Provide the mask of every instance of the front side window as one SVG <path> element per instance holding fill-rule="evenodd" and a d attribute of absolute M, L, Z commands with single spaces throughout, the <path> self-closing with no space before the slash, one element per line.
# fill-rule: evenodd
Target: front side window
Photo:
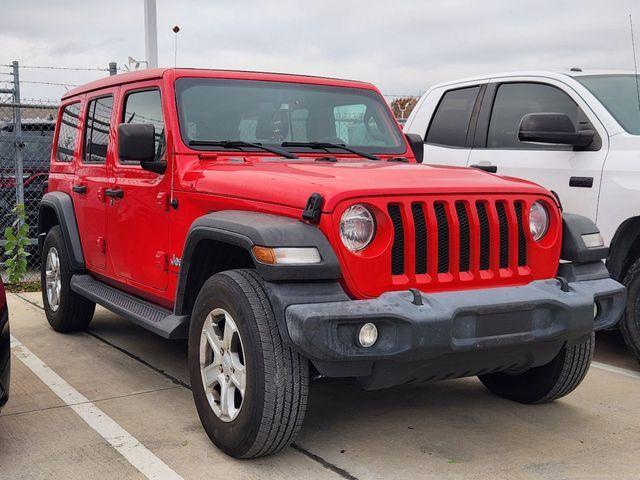
<path fill-rule="evenodd" d="M 108 96 L 95 99 L 90 101 L 88 106 L 85 133 L 84 163 L 104 163 L 106 159 L 110 133 L 112 112 L 113 108 L 113 96 Z"/>
<path fill-rule="evenodd" d="M 78 136 L 78 132 L 80 109 L 80 103 L 77 102 L 72 104 L 65 106 L 61 115 L 59 131 L 56 148 L 56 161 L 63 162 L 71 162 L 75 151 Z"/>
<path fill-rule="evenodd" d="M 139 124 L 150 123 L 154 125 L 155 131 L 155 161 L 160 160 L 164 157 L 166 143 L 165 140 L 165 126 L 162 113 L 162 107 L 160 91 L 156 90 L 139 91 L 128 94 L 125 99 L 122 123 Z"/>
<path fill-rule="evenodd" d="M 402 154 L 405 150 L 405 143 L 383 99 L 376 92 L 365 89 L 259 81 L 182 78 L 176 81 L 177 102 L 181 133 L 184 141 L 193 148 L 198 148 L 197 141 L 242 141 L 274 146 L 279 146 L 284 142 L 323 142 L 338 143 L 372 153 Z M 286 147 L 293 151 L 304 151 L 304 147 Z"/>
<path fill-rule="evenodd" d="M 530 113 L 562 113 L 568 115 L 577 130 L 588 129 L 592 128 L 585 115 L 574 101 L 564 92 L 558 88 L 549 85 L 537 83 L 506 83 L 499 86 L 495 98 L 487 136 L 487 148 L 506 149 L 535 149 L 572 150 L 573 146 L 565 145 L 550 145 L 522 142 L 518 139 L 519 127 L 523 116 Z"/>
<path fill-rule="evenodd" d="M 480 88 L 479 86 L 453 90 L 446 92 L 436 110 L 431 122 L 425 138 L 425 142 L 431 144 L 453 147 L 465 147 L 468 130 L 472 114 Z"/>
<path fill-rule="evenodd" d="M 574 79 L 583 84 L 604 106 L 625 130 L 627 132 L 634 135 L 640 135 L 640 77 L 630 74 L 616 74 L 614 75 L 598 75 L 578 76 Z"/>

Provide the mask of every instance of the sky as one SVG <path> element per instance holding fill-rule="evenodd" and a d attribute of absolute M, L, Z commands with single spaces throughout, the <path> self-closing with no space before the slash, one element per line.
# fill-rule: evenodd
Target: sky
<path fill-rule="evenodd" d="M 159 59 L 160 66 L 174 66 L 174 24 L 179 26 L 176 66 L 270 71 L 328 76 L 371 81 L 386 95 L 418 95 L 436 82 L 487 73 L 528 69 L 563 69 L 571 67 L 634 69 L 628 15 L 633 14 L 636 45 L 640 51 L 640 0 L 585 0 L 566 2 L 559 0 L 486 0 L 482 1 L 380 0 L 268 0 L 157 0 Z M 141 60 L 145 59 L 143 0 L 78 1 L 74 0 L 0 0 L 1 23 L 0 30 L 0 65 L 5 65 L 16 59 L 24 66 L 106 68 L 111 60 L 124 67 L 129 56 Z M 22 68 L 22 98 L 56 100 L 70 87 L 29 82 L 80 84 L 104 76 L 107 72 Z M 9 68 L 0 66 L 0 89 L 7 86 Z"/>

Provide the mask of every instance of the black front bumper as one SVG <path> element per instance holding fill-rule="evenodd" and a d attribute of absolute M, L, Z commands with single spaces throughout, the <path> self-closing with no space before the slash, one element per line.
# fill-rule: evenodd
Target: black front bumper
<path fill-rule="evenodd" d="M 7 402 L 9 394 L 10 378 L 10 361 L 11 357 L 10 344 L 10 336 L 8 316 L 8 311 L 5 306 L 0 313 L 0 408 Z"/>
<path fill-rule="evenodd" d="M 399 384 L 476 375 L 499 371 L 520 371 L 547 363 L 553 359 L 564 345 L 582 341 L 594 331 L 614 326 L 625 306 L 625 288 L 609 277 L 591 280 L 568 282 L 555 279 L 536 281 L 524 286 L 423 294 L 413 291 L 389 292 L 376 299 L 290 305 L 285 312 L 286 325 L 290 339 L 300 352 L 312 361 L 320 373 L 330 376 L 356 376 L 369 389 L 388 387 Z M 359 328 L 366 322 L 373 322 L 378 328 L 378 340 L 371 348 L 361 347 L 357 340 Z M 594 301 L 599 308 L 594 320 Z"/>

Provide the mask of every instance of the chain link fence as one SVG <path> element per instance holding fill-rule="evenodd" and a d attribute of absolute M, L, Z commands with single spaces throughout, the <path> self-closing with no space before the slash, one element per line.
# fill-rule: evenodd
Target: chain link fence
<path fill-rule="evenodd" d="M 9 80 L 0 83 L 0 244 L 2 248 L 2 258 L 0 269 L 4 281 L 8 281 L 7 268 L 10 255 L 6 255 L 7 241 L 10 237 L 6 232 L 7 227 L 15 233 L 23 221 L 27 225 L 26 254 L 26 271 L 23 267 L 22 281 L 38 281 L 40 260 L 37 249 L 37 234 L 38 206 L 44 192 L 49 170 L 49 161 L 55 124 L 55 119 L 58 105 L 58 101 L 27 99 L 21 98 L 18 64 L 14 63 L 11 68 L 3 67 L 0 71 L 3 81 L 8 75 Z M 24 221 L 18 217 L 16 205 L 24 205 Z"/>

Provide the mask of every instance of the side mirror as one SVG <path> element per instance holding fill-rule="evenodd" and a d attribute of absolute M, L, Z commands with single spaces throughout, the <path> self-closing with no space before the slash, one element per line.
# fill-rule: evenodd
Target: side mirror
<path fill-rule="evenodd" d="M 118 148 L 119 158 L 124 161 L 135 161 L 140 162 L 141 168 L 155 173 L 162 174 L 166 172 L 166 161 L 155 161 L 155 128 L 153 124 L 120 124 L 118 127 Z"/>
<path fill-rule="evenodd" d="M 421 136 L 417 134 L 407 133 L 405 136 L 411 148 L 416 159 L 417 163 L 422 163 L 424 158 L 424 142 Z"/>
<path fill-rule="evenodd" d="M 523 142 L 529 142 L 555 144 L 570 145 L 577 147 L 586 147 L 592 144 L 596 133 L 592 130 L 586 130 L 576 131 L 574 124 L 566 114 L 558 113 L 532 113 L 523 116 L 520 125 L 518 135 L 519 140 Z"/>

